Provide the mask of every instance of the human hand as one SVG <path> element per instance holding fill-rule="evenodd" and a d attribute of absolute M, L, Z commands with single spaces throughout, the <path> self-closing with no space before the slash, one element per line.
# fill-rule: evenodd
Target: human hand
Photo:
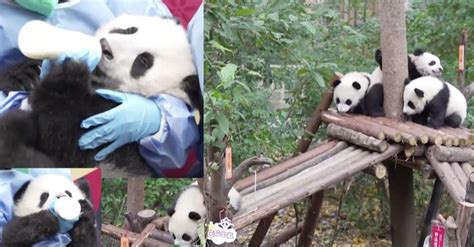
<path fill-rule="evenodd" d="M 118 148 L 126 144 L 140 140 L 155 133 L 159 130 L 161 123 L 161 111 L 157 104 L 152 100 L 142 96 L 134 94 L 118 92 L 104 89 L 97 89 L 97 94 L 104 98 L 108 99 L 121 104 L 108 111 L 90 117 L 82 121 L 81 127 L 87 129 L 94 126 L 99 126 L 84 134 L 79 140 L 79 147 L 82 149 L 93 149 L 103 144 L 112 142 L 113 143 L 104 148 L 95 155 L 95 160 L 100 161 L 106 158 L 106 156 Z"/>

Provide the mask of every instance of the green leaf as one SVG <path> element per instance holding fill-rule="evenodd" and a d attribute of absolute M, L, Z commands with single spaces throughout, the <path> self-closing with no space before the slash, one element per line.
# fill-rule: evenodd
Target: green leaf
<path fill-rule="evenodd" d="M 233 51 L 225 47 L 216 41 L 214 40 L 213 40 L 208 43 L 212 45 L 211 46 L 223 52 L 231 52 Z"/>
<path fill-rule="evenodd" d="M 219 129 L 224 133 L 222 134 L 227 134 L 229 131 L 229 121 L 227 117 L 223 114 L 218 114 L 216 117 L 216 119 L 218 123 Z"/>
<path fill-rule="evenodd" d="M 246 16 L 254 14 L 256 11 L 255 9 L 251 9 L 245 8 L 247 9 L 241 9 L 237 11 L 235 15 L 238 16 Z"/>
<path fill-rule="evenodd" d="M 315 35 L 316 33 L 316 31 L 315 24 L 310 22 L 304 21 L 306 22 L 301 22 L 301 23 L 311 34 Z"/>
<path fill-rule="evenodd" d="M 325 86 L 325 82 L 323 77 L 319 73 L 315 72 L 314 74 L 316 81 L 321 88 L 324 88 Z"/>
<path fill-rule="evenodd" d="M 220 78 L 223 84 L 225 84 L 224 88 L 227 88 L 235 78 L 235 73 L 237 69 L 237 65 L 233 64 L 229 63 L 231 64 L 227 64 L 220 70 L 219 75 Z"/>

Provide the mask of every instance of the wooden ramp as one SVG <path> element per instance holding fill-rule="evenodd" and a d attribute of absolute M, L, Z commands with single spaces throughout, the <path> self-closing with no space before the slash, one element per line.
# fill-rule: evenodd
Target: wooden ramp
<path fill-rule="evenodd" d="M 403 146 L 396 144 L 391 145 L 383 153 L 373 152 L 347 144 L 346 142 L 338 142 L 336 146 L 328 151 L 310 159 L 306 163 L 308 167 L 296 172 L 295 169 L 301 169 L 301 166 L 295 167 L 277 175 L 285 178 L 285 179 L 269 186 L 252 192 L 248 191 L 251 187 L 247 188 L 243 200 L 243 204 L 241 210 L 234 216 L 233 221 L 236 228 L 239 229 L 274 213 L 278 210 L 328 187 L 341 181 L 367 168 L 391 157 L 403 150 Z M 329 156 L 325 154 L 330 152 L 334 149 L 342 150 Z"/>

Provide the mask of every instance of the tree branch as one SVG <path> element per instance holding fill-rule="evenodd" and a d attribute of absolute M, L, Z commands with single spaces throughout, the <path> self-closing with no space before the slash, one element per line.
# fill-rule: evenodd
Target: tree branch
<path fill-rule="evenodd" d="M 233 173 L 233 174 L 232 178 L 227 181 L 226 184 L 226 193 L 229 191 L 232 186 L 236 183 L 238 179 L 240 179 L 244 172 L 248 170 L 248 168 L 255 165 L 266 164 L 273 164 L 273 160 L 269 158 L 265 157 L 261 157 L 255 156 L 256 157 L 252 157 L 245 160 L 237 166 Z"/>
<path fill-rule="evenodd" d="M 464 96 L 465 96 L 467 101 L 469 101 L 469 100 L 473 95 L 474 97 L 474 82 L 470 82 L 472 83 L 470 85 L 465 87 L 462 92 L 463 92 Z"/>

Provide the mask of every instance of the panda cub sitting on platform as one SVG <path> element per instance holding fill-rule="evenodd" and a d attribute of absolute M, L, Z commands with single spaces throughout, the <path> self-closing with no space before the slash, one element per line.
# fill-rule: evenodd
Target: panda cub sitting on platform
<path fill-rule="evenodd" d="M 467 104 L 466 99 L 462 93 L 454 86 L 435 77 L 431 76 L 425 76 L 411 81 L 406 78 L 403 98 L 404 104 L 403 109 L 403 113 L 412 116 L 412 121 L 433 128 L 437 129 L 443 126 L 447 126 L 455 128 L 460 127 L 466 118 L 467 112 Z"/>
<path fill-rule="evenodd" d="M 333 81 L 334 92 L 333 101 L 335 102 L 338 112 L 349 113 L 353 113 L 371 116 L 375 117 L 384 116 L 383 105 L 383 86 L 381 80 L 372 80 L 370 75 L 366 73 L 356 72 L 351 72 L 346 74 L 341 79 Z"/>
<path fill-rule="evenodd" d="M 168 230 L 171 234 L 174 240 L 174 245 L 189 246 L 199 242 L 197 229 L 198 225 L 198 221 L 207 217 L 207 209 L 204 203 L 204 197 L 196 183 L 194 183 L 184 191 L 183 190 L 174 203 L 173 208 L 168 210 L 168 214 L 170 218 L 168 226 Z M 236 212 L 240 209 L 242 201 L 241 195 L 232 187 L 228 194 L 230 204 L 233 210 Z"/>
<path fill-rule="evenodd" d="M 7 247 L 28 247 L 45 240 L 47 240 L 60 232 L 60 224 L 58 218 L 49 211 L 50 206 L 54 200 L 57 200 L 62 197 L 68 197 L 76 201 L 81 206 L 79 219 L 73 226 L 69 233 L 71 241 L 67 246 L 70 247 L 99 246 L 99 241 L 95 226 L 95 221 L 93 209 L 83 191 L 71 181 L 64 176 L 53 174 L 39 176 L 24 184 L 14 195 L 13 218 L 3 229 L 2 238 L 2 246 Z"/>

